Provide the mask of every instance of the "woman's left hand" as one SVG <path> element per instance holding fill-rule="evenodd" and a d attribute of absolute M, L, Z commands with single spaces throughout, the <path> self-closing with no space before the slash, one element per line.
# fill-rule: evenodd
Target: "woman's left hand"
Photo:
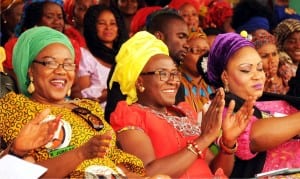
<path fill-rule="evenodd" d="M 242 107 L 240 108 L 238 112 L 234 113 L 233 111 L 235 106 L 235 101 L 231 100 L 224 120 L 223 119 L 222 128 L 223 132 L 222 137 L 223 142 L 227 144 L 228 143 L 235 143 L 239 135 L 244 131 L 247 126 L 254 111 L 253 106 L 255 101 L 253 97 L 249 97 L 244 103 Z"/>

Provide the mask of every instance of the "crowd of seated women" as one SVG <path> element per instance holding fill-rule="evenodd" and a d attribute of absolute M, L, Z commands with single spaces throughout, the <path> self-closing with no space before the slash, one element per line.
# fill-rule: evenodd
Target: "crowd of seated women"
<path fill-rule="evenodd" d="M 259 173 L 285 168 L 300 168 L 300 112 L 300 16 L 280 0 L 272 1 L 244 0 L 239 2 L 206 0 L 164 0 L 152 2 L 144 0 L 112 0 L 108 1 L 90 0 L 1 0 L 0 97 L 0 122 L 1 150 L 0 157 L 10 155 L 48 168 L 41 178 L 86 177 L 171 178 L 250 178 Z"/>

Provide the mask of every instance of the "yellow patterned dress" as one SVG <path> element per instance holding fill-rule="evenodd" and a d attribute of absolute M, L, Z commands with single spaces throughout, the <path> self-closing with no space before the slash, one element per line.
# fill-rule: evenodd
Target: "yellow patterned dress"
<path fill-rule="evenodd" d="M 4 136 L 5 141 L 10 142 L 17 136 L 21 128 L 27 123 L 34 118 L 36 114 L 47 108 L 51 108 L 51 114 L 56 115 L 61 114 L 63 121 L 69 123 L 71 131 L 69 131 L 70 142 L 66 148 L 76 148 L 87 142 L 92 137 L 97 134 L 103 134 L 114 129 L 104 120 L 103 114 L 103 110 L 99 105 L 99 104 L 93 101 L 85 99 L 72 101 L 75 105 L 89 109 L 92 113 L 100 118 L 104 124 L 104 128 L 98 132 L 91 127 L 89 125 L 85 120 L 71 111 L 71 109 L 65 108 L 60 108 L 31 101 L 31 100 L 23 95 L 16 94 L 12 92 L 0 99 L 0 134 Z M 83 176 L 86 167 L 94 165 L 100 165 L 109 167 L 118 173 L 116 166 L 118 164 L 123 164 L 129 170 L 135 173 L 142 175 L 144 174 L 144 169 L 142 161 L 136 157 L 126 153 L 116 148 L 116 136 L 114 133 L 111 141 L 110 148 L 107 154 L 102 158 L 97 158 L 89 160 L 86 160 L 79 165 L 70 175 L 71 177 L 75 177 L 79 175 Z M 47 159 L 51 157 L 49 150 L 44 147 L 36 149 L 33 153 L 33 157 L 38 161 Z"/>

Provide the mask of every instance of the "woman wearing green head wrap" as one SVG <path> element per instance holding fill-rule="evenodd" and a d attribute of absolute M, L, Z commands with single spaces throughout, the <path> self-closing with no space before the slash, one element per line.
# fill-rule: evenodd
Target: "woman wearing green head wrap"
<path fill-rule="evenodd" d="M 52 113 L 43 120 L 49 121 L 54 119 L 59 115 L 61 118 L 58 128 L 50 142 L 44 146 L 28 152 L 26 156 L 21 156 L 22 158 L 34 160 L 39 164 L 49 168 L 43 177 L 80 177 L 94 175 L 108 175 L 110 174 L 121 175 L 125 174 L 119 168 L 123 169 L 126 174 L 135 176 L 144 174 L 143 163 L 139 159 L 131 155 L 127 154 L 116 148 L 116 137 L 110 125 L 106 123 L 103 117 L 103 110 L 98 103 L 88 100 L 83 100 L 67 101 L 65 97 L 72 86 L 75 77 L 74 50 L 68 38 L 62 33 L 47 27 L 40 26 L 25 31 L 20 37 L 14 49 L 13 56 L 13 64 L 21 94 L 9 93 L 0 100 L 0 114 L 1 118 L 0 125 L 1 126 L 0 132 L 7 143 L 11 142 L 17 135 L 20 130 L 25 124 L 33 119 L 36 114 L 46 108 L 50 108 Z M 104 170 L 109 172 L 104 174 Z"/>

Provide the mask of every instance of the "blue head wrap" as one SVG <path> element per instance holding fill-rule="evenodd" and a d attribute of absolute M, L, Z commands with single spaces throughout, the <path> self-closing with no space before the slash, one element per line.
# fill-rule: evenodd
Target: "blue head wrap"
<path fill-rule="evenodd" d="M 245 30 L 250 33 L 251 33 L 259 29 L 263 29 L 267 31 L 271 30 L 270 29 L 270 27 L 268 19 L 263 17 L 256 16 L 251 18 L 249 19 L 251 20 L 249 20 L 241 26 L 236 29 L 236 32 L 239 33 L 243 30 Z"/>

